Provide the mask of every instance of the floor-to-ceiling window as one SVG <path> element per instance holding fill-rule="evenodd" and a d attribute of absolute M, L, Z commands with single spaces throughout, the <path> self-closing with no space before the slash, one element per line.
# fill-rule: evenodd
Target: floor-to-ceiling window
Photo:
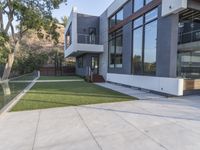
<path fill-rule="evenodd" d="M 116 25 L 122 21 L 123 21 L 124 17 L 124 10 L 122 7 L 120 10 L 109 18 L 109 26 L 110 28 L 114 26 L 115 25 Z"/>
<path fill-rule="evenodd" d="M 140 75 L 155 75 L 156 73 L 156 53 L 157 47 L 156 49 L 157 43 L 157 24 L 158 10 L 157 8 L 153 10 L 138 18 L 134 20 L 133 25 L 133 64 L 132 66 L 133 74 Z"/>
<path fill-rule="evenodd" d="M 151 2 L 153 0 L 133 0 L 133 11 L 135 12 L 142 8 L 143 7 Z"/>
<path fill-rule="evenodd" d="M 133 47 L 134 51 L 133 56 L 133 73 L 136 74 L 142 74 L 142 62 L 143 46 L 143 16 L 139 18 L 134 21 L 134 31 L 133 36 L 134 34 L 133 39 Z"/>
<path fill-rule="evenodd" d="M 189 9 L 188 9 L 184 11 L 179 15 L 179 38 L 177 66 L 177 73 L 178 77 L 189 78 L 200 78 L 200 11 Z"/>
<path fill-rule="evenodd" d="M 109 68 L 122 68 L 122 52 L 123 42 L 122 29 L 120 29 L 110 34 L 109 35 Z"/>

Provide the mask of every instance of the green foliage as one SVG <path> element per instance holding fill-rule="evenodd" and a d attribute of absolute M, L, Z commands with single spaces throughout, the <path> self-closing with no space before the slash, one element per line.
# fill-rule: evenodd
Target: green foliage
<path fill-rule="evenodd" d="M 59 8 L 59 5 L 62 3 L 68 1 L 66 0 L 28 0 L 30 1 L 24 0 L 20 0 L 22 1 L 13 1 L 13 6 L 15 10 L 15 14 L 17 18 L 17 22 L 18 20 L 20 23 L 18 27 L 21 32 L 22 32 L 27 29 L 33 29 L 37 31 L 40 38 L 43 34 L 41 31 L 45 30 L 45 32 L 52 36 L 50 37 L 54 40 L 56 45 L 58 43 L 59 33 L 56 32 L 57 27 L 56 23 L 58 23 L 58 21 L 57 20 L 52 18 L 51 10 Z"/>
<path fill-rule="evenodd" d="M 8 49 L 6 47 L 5 42 L 6 44 L 9 40 L 9 37 L 7 36 L 5 32 L 0 32 L 0 64 L 5 64 L 5 63 L 7 59 L 8 53 Z"/>
<path fill-rule="evenodd" d="M 17 71 L 19 74 L 23 74 L 32 72 L 36 70 L 39 70 L 43 65 L 47 63 L 48 59 L 48 54 L 44 52 L 40 52 L 40 53 L 33 51 L 29 51 L 25 53 L 27 53 L 27 54 L 23 56 L 17 57 L 13 67 L 14 71 Z"/>

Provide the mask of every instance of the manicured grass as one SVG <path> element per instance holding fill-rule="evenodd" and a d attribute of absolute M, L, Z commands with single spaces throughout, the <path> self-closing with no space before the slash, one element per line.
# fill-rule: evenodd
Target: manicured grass
<path fill-rule="evenodd" d="M 13 111 L 32 110 L 37 109 L 41 109 L 57 107 L 74 106 L 91 104 L 104 103 L 116 102 L 133 100 L 135 98 L 116 92 L 96 85 L 91 83 L 89 83 L 82 81 L 71 82 L 49 83 L 36 83 L 36 84 L 20 101 L 12 110 Z"/>
<path fill-rule="evenodd" d="M 76 79 L 80 80 L 83 79 L 77 76 L 57 76 L 59 77 L 53 76 L 42 76 L 42 78 L 41 76 L 39 80 L 75 80 Z"/>

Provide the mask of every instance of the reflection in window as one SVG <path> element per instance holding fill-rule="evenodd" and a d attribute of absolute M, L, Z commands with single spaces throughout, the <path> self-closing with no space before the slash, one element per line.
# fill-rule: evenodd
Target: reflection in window
<path fill-rule="evenodd" d="M 156 71 L 156 53 L 157 47 L 156 49 L 157 43 L 157 13 L 158 9 L 157 8 L 152 11 L 146 14 L 145 13 L 145 17 L 143 16 L 137 19 L 133 22 L 133 66 L 132 64 L 133 70 L 133 74 L 153 75 L 155 75 Z M 146 21 L 146 22 L 144 21 L 145 19 Z"/>
<path fill-rule="evenodd" d="M 138 11 L 140 9 L 144 6 L 144 0 L 134 0 L 134 12 Z"/>
<path fill-rule="evenodd" d="M 115 25 L 116 23 L 116 18 L 115 20 L 116 16 L 114 16 L 110 18 L 109 23 L 110 25 L 109 26 L 111 27 Z"/>
<path fill-rule="evenodd" d="M 122 68 L 122 45 L 123 47 L 122 43 L 123 43 L 122 39 L 123 41 L 122 36 L 120 36 L 116 38 L 116 49 L 115 58 L 115 62 L 116 68 Z"/>
<path fill-rule="evenodd" d="M 134 34 L 133 41 L 133 48 L 134 50 L 133 55 L 134 53 L 133 58 L 133 73 L 136 74 L 141 74 L 142 72 L 142 47 L 143 43 L 142 45 L 143 37 L 143 28 L 141 27 L 139 28 L 135 30 L 134 29 L 133 36 Z"/>
<path fill-rule="evenodd" d="M 144 16 L 140 17 L 135 20 L 134 21 L 134 28 L 136 28 L 142 25 L 143 25 L 143 17 Z"/>
<path fill-rule="evenodd" d="M 109 43 L 109 66 L 110 68 L 114 68 L 115 64 L 115 40 L 111 40 Z"/>
<path fill-rule="evenodd" d="M 122 21 L 123 21 L 124 17 L 124 16 L 123 12 L 124 14 L 123 8 L 120 10 L 109 19 L 109 27 L 112 27 Z"/>
<path fill-rule="evenodd" d="M 191 10 L 187 10 L 187 11 L 182 13 L 181 15 L 180 13 L 179 19 L 180 17 L 179 22 L 179 44 L 181 44 L 193 42 L 200 41 L 200 11 Z"/>
<path fill-rule="evenodd" d="M 179 52 L 178 55 L 178 67 L 177 69 L 178 77 L 187 78 L 199 79 L 200 77 L 200 51 L 190 51 L 186 52 Z"/>
<path fill-rule="evenodd" d="M 145 0 L 145 3 L 146 5 L 152 1 L 153 0 Z"/>
<path fill-rule="evenodd" d="M 122 68 L 122 58 L 123 42 L 122 29 L 121 29 L 119 30 L 118 30 L 114 32 L 109 35 L 109 68 Z"/>
<path fill-rule="evenodd" d="M 96 28 L 90 27 L 89 30 L 89 44 L 96 44 Z"/>
<path fill-rule="evenodd" d="M 123 9 L 119 11 L 116 15 L 116 22 L 117 24 L 122 21 L 123 21 L 124 17 L 123 16 Z"/>
<path fill-rule="evenodd" d="M 157 8 L 149 12 L 145 15 L 145 23 L 150 22 L 152 20 L 157 18 L 158 14 L 158 9 Z"/>
<path fill-rule="evenodd" d="M 67 32 L 66 33 L 66 37 L 65 35 L 66 44 L 65 42 L 66 46 L 66 50 L 72 43 L 72 25 L 70 25 Z"/>
<path fill-rule="evenodd" d="M 144 53 L 144 73 L 147 74 L 151 75 L 155 75 L 156 71 L 156 53 L 157 37 L 157 21 L 155 21 L 150 23 L 145 26 L 145 36 Z"/>

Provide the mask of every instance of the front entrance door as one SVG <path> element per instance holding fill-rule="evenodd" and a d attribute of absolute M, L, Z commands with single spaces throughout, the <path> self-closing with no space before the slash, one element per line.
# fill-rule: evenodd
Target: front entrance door
<path fill-rule="evenodd" d="M 94 75 L 98 75 L 99 73 L 99 57 L 97 56 L 92 56 L 91 61 L 91 70 L 92 70 Z"/>

